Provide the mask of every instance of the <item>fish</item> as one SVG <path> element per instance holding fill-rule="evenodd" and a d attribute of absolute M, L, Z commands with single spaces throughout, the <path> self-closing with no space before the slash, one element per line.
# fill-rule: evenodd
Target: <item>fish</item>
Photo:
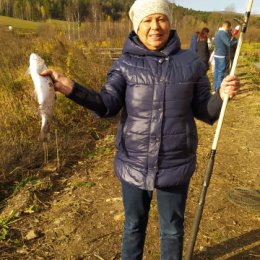
<path fill-rule="evenodd" d="M 29 65 L 28 72 L 31 76 L 33 83 L 39 106 L 39 111 L 41 118 L 41 126 L 39 138 L 39 141 L 46 143 L 50 140 L 50 134 L 51 124 L 53 120 L 55 101 L 56 98 L 55 93 L 54 84 L 52 80 L 49 76 L 41 76 L 40 74 L 42 71 L 47 69 L 45 62 L 39 55 L 35 53 L 31 53 L 29 59 Z"/>

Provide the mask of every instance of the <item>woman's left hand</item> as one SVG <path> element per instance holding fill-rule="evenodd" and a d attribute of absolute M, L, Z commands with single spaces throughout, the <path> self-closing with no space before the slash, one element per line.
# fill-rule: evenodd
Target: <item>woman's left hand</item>
<path fill-rule="evenodd" d="M 240 87 L 240 81 L 238 77 L 236 76 L 232 76 L 228 75 L 228 76 L 224 78 L 221 84 L 220 91 L 220 96 L 223 101 L 226 94 L 227 94 L 230 100 L 231 99 L 237 94 L 237 93 Z"/>

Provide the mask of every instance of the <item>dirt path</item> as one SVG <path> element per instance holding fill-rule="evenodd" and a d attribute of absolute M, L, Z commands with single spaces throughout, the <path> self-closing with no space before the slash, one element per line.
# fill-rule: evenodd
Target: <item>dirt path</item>
<path fill-rule="evenodd" d="M 113 135 L 108 135 L 96 142 L 97 152 L 91 159 L 80 161 L 70 167 L 64 167 L 61 171 L 52 173 L 37 169 L 33 172 L 34 176 L 42 180 L 36 184 L 32 180 L 14 196 L 10 197 L 2 211 L 2 216 L 7 216 L 13 208 L 20 213 L 20 220 L 13 224 L 9 231 L 9 240 L 0 242 L 0 250 L 1 260 L 36 260 L 40 259 L 71 260 L 113 260 L 120 259 L 120 251 L 123 216 L 123 210 L 119 184 L 113 172 L 113 160 L 114 152 Z M 250 79 L 242 74 L 244 67 L 239 67 L 243 85 L 241 92 L 228 106 L 218 148 L 214 170 L 208 193 L 205 207 L 196 245 L 194 260 L 251 260 L 260 259 L 260 244 L 259 213 L 248 210 L 232 203 L 229 199 L 230 192 L 235 188 L 240 187 L 252 189 L 259 189 L 259 132 L 260 128 L 259 115 L 259 78 Z M 215 125 L 211 127 L 198 122 L 198 129 L 200 141 L 198 151 L 198 164 L 196 173 L 191 182 L 187 210 L 185 226 L 185 248 L 186 248 L 199 195 L 203 176 L 215 129 Z M 156 201 L 152 200 L 144 260 L 159 260 L 159 238 L 158 221 Z"/>

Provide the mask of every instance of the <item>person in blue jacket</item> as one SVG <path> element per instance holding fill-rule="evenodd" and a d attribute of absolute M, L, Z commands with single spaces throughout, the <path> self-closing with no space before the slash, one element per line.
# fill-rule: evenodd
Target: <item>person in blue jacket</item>
<path fill-rule="evenodd" d="M 184 213 L 190 179 L 195 170 L 196 162 L 196 151 L 198 141 L 195 118 L 212 125 L 218 118 L 225 92 L 231 99 L 235 96 L 240 85 L 239 80 L 236 76 L 229 76 L 224 79 L 219 90 L 212 96 L 210 92 L 210 83 L 206 73 L 206 68 L 198 56 L 190 50 L 182 50 L 177 32 L 170 27 L 171 14 L 168 1 L 164 0 L 136 0 L 129 11 L 129 15 L 134 29 L 126 38 L 122 54 L 114 63 L 108 74 L 107 81 L 98 92 L 82 86 L 59 73 L 53 70 L 47 70 L 42 73 L 43 76 L 51 76 L 56 90 L 64 94 L 69 98 L 93 111 L 101 117 L 107 117 L 116 116 L 121 110 L 121 117 L 117 132 L 115 143 L 117 151 L 115 156 L 114 165 L 115 172 L 121 183 L 125 217 L 124 224 L 121 260 L 142 260 L 150 205 L 155 188 L 156 191 L 160 223 L 160 246 L 161 260 L 182 260 L 184 228 Z"/>
<path fill-rule="evenodd" d="M 192 35 L 190 43 L 190 49 L 195 53 L 197 53 L 198 49 L 198 38 L 200 33 L 201 32 L 197 31 Z"/>
<path fill-rule="evenodd" d="M 214 41 L 215 44 L 214 57 L 215 66 L 214 71 L 214 90 L 217 91 L 220 87 L 223 79 L 227 73 L 228 72 L 230 57 L 232 49 L 232 48 L 236 48 L 237 44 L 237 39 L 232 37 L 230 37 L 232 28 L 230 23 L 229 21 L 225 21 L 222 26 L 215 34 Z"/>

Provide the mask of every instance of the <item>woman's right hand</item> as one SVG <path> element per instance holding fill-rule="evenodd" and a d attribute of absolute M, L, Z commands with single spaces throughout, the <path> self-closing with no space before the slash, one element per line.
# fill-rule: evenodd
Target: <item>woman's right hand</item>
<path fill-rule="evenodd" d="M 43 71 L 39 74 L 42 76 L 47 76 L 51 77 L 52 81 L 53 81 L 55 90 L 60 92 L 64 94 L 64 95 L 68 95 L 72 92 L 74 83 L 73 81 L 67 78 L 63 75 L 51 69 L 48 69 Z"/>

